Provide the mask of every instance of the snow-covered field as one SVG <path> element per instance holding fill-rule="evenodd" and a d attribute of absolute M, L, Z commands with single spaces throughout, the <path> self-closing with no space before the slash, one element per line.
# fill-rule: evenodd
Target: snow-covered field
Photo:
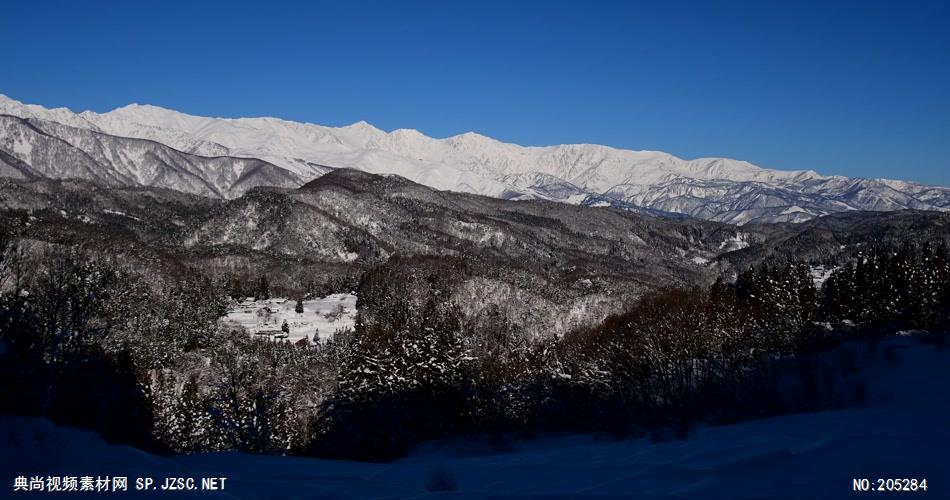
<path fill-rule="evenodd" d="M 285 320 L 290 330 L 286 340 L 296 342 L 305 338 L 313 342 L 316 334 L 321 339 L 330 338 L 337 330 L 350 329 L 354 326 L 356 311 L 356 295 L 340 293 L 317 299 L 303 301 L 303 313 L 295 312 L 296 301 L 288 298 L 278 298 L 263 300 L 246 299 L 238 303 L 232 304 L 223 320 L 243 327 L 251 334 L 281 339 L 281 328 Z"/>
<path fill-rule="evenodd" d="M 945 458 L 950 447 L 950 403 L 945 386 L 950 377 L 950 348 L 925 344 L 912 336 L 895 336 L 863 350 L 860 375 L 867 381 L 869 403 L 865 407 L 779 417 L 696 430 L 687 440 L 652 443 L 647 440 L 599 441 L 588 436 L 566 437 L 516 444 L 508 452 L 491 455 L 432 449 L 392 463 L 379 464 L 224 453 L 163 458 L 126 447 L 108 445 L 91 432 L 52 425 L 47 420 L 0 416 L 0 466 L 6 477 L 3 492 L 9 494 L 16 475 L 116 475 L 134 477 L 227 477 L 225 491 L 214 494 L 231 498 L 415 498 L 447 495 L 427 492 L 426 484 L 436 469 L 442 469 L 458 483 L 454 498 L 570 497 L 715 498 L 835 498 L 857 496 L 950 498 L 950 467 Z M 853 493 L 853 480 L 884 478 L 928 479 L 927 493 Z M 176 498 L 206 498 L 211 492 L 175 493 Z"/>

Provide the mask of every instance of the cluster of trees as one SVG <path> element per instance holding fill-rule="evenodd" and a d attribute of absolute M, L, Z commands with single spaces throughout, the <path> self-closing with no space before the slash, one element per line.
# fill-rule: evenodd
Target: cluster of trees
<path fill-rule="evenodd" d="M 585 431 L 616 433 L 684 433 L 698 420 L 718 422 L 859 403 L 865 395 L 861 380 L 851 376 L 856 366 L 848 349 L 828 350 L 845 339 L 915 327 L 941 331 L 950 325 L 950 306 L 946 248 L 929 246 L 865 252 L 839 267 L 820 289 L 807 264 L 766 265 L 741 272 L 732 284 L 719 281 L 707 289 L 671 289 L 642 298 L 624 314 L 608 318 L 602 325 L 563 336 L 526 340 L 510 334 L 503 321 L 465 334 L 465 321 L 449 305 L 430 303 L 423 308 L 388 304 L 369 326 L 361 325 L 340 369 L 340 385 L 319 413 L 311 452 L 371 460 L 397 457 L 419 441 L 490 432 Z"/>
<path fill-rule="evenodd" d="M 25 248 L 23 242 L 0 241 L 0 378 L 0 411 L 41 416 L 98 430 L 111 440 L 177 453 L 230 450 L 258 453 L 297 453 L 384 460 L 402 454 L 421 441 L 458 436 L 549 431 L 600 431 L 620 434 L 686 432 L 697 419 L 720 421 L 842 404 L 860 397 L 860 388 L 843 383 L 847 363 L 826 364 L 813 354 L 840 339 L 839 323 L 861 332 L 913 328 L 941 331 L 950 325 L 950 264 L 945 247 L 928 246 L 866 251 L 838 268 L 819 290 L 806 265 L 763 266 L 740 273 L 732 284 L 720 280 L 708 288 L 672 289 L 641 298 L 627 311 L 596 326 L 558 337 L 525 338 L 491 310 L 473 324 L 452 301 L 437 273 L 428 272 L 405 282 L 433 293 L 410 300 L 361 290 L 361 317 L 354 332 L 340 332 L 333 340 L 314 346 L 271 342 L 224 328 L 220 322 L 231 292 L 242 295 L 227 278 L 214 279 L 195 269 L 178 278 L 75 248 Z M 258 293 L 268 286 L 258 279 Z"/>
<path fill-rule="evenodd" d="M 819 306 L 818 293 L 805 265 L 743 272 L 733 286 L 720 282 L 709 289 L 671 290 L 641 299 L 628 313 L 610 318 L 597 328 L 574 332 L 562 338 L 552 337 L 530 341 L 510 335 L 501 321 L 495 330 L 484 328 L 474 335 L 460 335 L 463 320 L 450 306 L 430 302 L 419 315 L 391 314 L 385 328 L 377 326 L 360 329 L 340 368 L 340 384 L 319 415 L 314 442 L 316 453 L 371 459 L 397 457 L 418 441 L 485 432 L 530 432 L 546 430 L 605 431 L 625 434 L 674 425 L 684 426 L 703 416 L 736 417 L 742 412 L 780 411 L 791 395 L 766 407 L 762 395 L 778 393 L 775 373 L 763 373 L 764 361 L 801 352 L 813 340 Z"/>
<path fill-rule="evenodd" d="M 241 275 L 231 275 L 226 278 L 226 292 L 229 296 L 237 298 L 252 297 L 256 300 L 265 300 L 271 297 L 270 283 L 266 274 L 260 274 L 254 278 Z"/>
<path fill-rule="evenodd" d="M 336 384 L 337 350 L 344 337 L 313 350 L 255 339 L 243 332 L 223 328 L 219 321 L 228 304 L 226 279 L 214 280 L 195 270 L 174 278 L 80 248 L 41 246 L 25 249 L 23 243 L 1 242 L 4 248 L 0 255 L 0 374 L 6 382 L 0 389 L 0 412 L 44 416 L 61 423 L 86 427 L 102 433 L 107 439 L 158 451 L 181 452 L 236 450 L 259 453 L 285 453 L 304 448 L 310 416 Z"/>
<path fill-rule="evenodd" d="M 77 258 L 73 251 L 44 254 L 44 266 L 37 268 L 28 262 L 26 249 L 21 245 L 8 247 L 3 240 L 4 251 L 0 253 L 0 362 L 0 411 L 13 414 L 44 415 L 62 423 L 86 427 L 99 431 L 108 439 L 149 447 L 153 444 L 150 426 L 153 417 L 144 390 L 137 384 L 132 350 L 105 341 L 104 334 L 114 326 L 110 320 L 128 304 L 124 299 L 135 292 L 134 288 L 124 289 L 128 276 L 113 266 L 96 265 Z"/>
<path fill-rule="evenodd" d="M 466 401 L 462 391 L 467 384 L 471 358 L 462 335 L 459 316 L 451 306 L 430 300 L 426 305 L 423 322 L 416 324 L 404 322 L 394 329 L 360 328 L 340 357 L 338 384 L 331 396 L 325 400 L 314 422 L 312 442 L 309 451 L 321 455 L 376 459 L 393 457 L 406 450 L 413 444 L 432 437 L 455 435 L 463 429 L 458 426 L 459 411 L 464 411 Z"/>
<path fill-rule="evenodd" d="M 311 276 L 307 276 L 304 270 L 313 270 L 313 265 L 295 260 L 289 260 L 264 266 L 259 264 L 251 266 L 253 270 L 236 271 L 228 267 L 216 268 L 212 266 L 204 266 L 203 272 L 220 275 L 224 293 L 228 296 L 236 298 L 252 297 L 256 300 L 265 300 L 273 297 L 302 296 L 323 296 L 355 289 L 359 281 L 359 269 L 320 269 Z M 286 267 L 279 267 L 282 263 Z"/>
<path fill-rule="evenodd" d="M 832 275 L 825 286 L 828 315 L 833 320 L 846 320 L 856 322 L 865 326 L 883 330 L 907 328 L 930 330 L 942 330 L 948 328 L 948 312 L 950 308 L 950 260 L 945 246 L 925 244 L 919 247 L 905 246 L 898 249 L 873 248 L 859 253 L 853 261 Z"/>
<path fill-rule="evenodd" d="M 157 439 L 175 453 L 235 450 L 253 453 L 277 454 L 298 453 L 307 447 L 310 438 L 309 425 L 320 404 L 335 389 L 340 346 L 348 340 L 346 334 L 316 349 L 306 348 L 287 343 L 275 343 L 222 332 L 217 345 L 198 356 L 181 358 L 176 366 L 156 373 L 152 384 L 155 413 L 154 433 Z"/>

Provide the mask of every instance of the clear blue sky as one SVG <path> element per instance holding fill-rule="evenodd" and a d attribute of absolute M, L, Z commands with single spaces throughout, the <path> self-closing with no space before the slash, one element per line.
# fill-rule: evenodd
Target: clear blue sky
<path fill-rule="evenodd" d="M 5 1 L 0 18 L 0 92 L 29 103 L 104 111 L 133 102 L 154 104 L 194 114 L 231 117 L 264 115 L 337 126 L 364 119 L 383 129 L 414 128 L 439 138 L 471 130 L 528 146 L 586 141 L 626 148 L 663 150 L 682 157 L 727 156 L 775 168 L 812 168 L 821 172 L 868 177 L 884 176 L 950 185 L 950 2 L 665 1 L 635 2 L 447 2 L 196 2 L 91 1 Z"/>

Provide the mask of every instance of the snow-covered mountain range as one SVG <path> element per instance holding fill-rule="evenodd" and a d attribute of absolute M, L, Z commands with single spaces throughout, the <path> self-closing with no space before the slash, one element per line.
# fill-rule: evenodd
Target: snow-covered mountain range
<path fill-rule="evenodd" d="M 297 187 L 335 168 L 348 167 L 379 174 L 395 174 L 434 188 L 512 199 L 544 199 L 584 205 L 607 206 L 686 215 L 731 223 L 801 221 L 829 213 L 851 210 L 896 210 L 901 209 L 950 210 L 950 188 L 883 179 L 861 179 L 820 175 L 812 170 L 788 171 L 765 169 L 743 161 L 720 158 L 683 159 L 658 151 L 633 151 L 589 144 L 526 147 L 502 142 L 472 132 L 439 140 L 405 128 L 387 133 L 363 121 L 344 127 L 329 127 L 270 118 L 223 119 L 193 116 L 154 106 L 133 104 L 103 114 L 23 104 L 0 94 L 0 175 L 18 177 L 86 178 L 111 185 L 164 187 L 212 197 L 233 198 L 256 186 Z"/>

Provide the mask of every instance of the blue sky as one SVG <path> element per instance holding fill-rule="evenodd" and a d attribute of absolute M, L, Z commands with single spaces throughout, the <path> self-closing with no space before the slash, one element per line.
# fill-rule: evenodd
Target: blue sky
<path fill-rule="evenodd" d="M 218 116 L 271 116 L 338 126 L 364 119 L 383 129 L 414 128 L 441 138 L 471 130 L 506 141 L 529 145 L 587 142 L 626 148 L 663 150 L 682 157 L 727 156 L 775 168 L 811 168 L 821 172 L 866 177 L 891 177 L 950 185 L 950 2 L 780 2 L 678 1 L 658 2 L 447 2 L 267 2 L 51 2 L 33 1 L 5 2 L 0 22 L 0 93 L 28 103 L 104 111 L 133 102 L 154 104 L 194 114 Z"/>

